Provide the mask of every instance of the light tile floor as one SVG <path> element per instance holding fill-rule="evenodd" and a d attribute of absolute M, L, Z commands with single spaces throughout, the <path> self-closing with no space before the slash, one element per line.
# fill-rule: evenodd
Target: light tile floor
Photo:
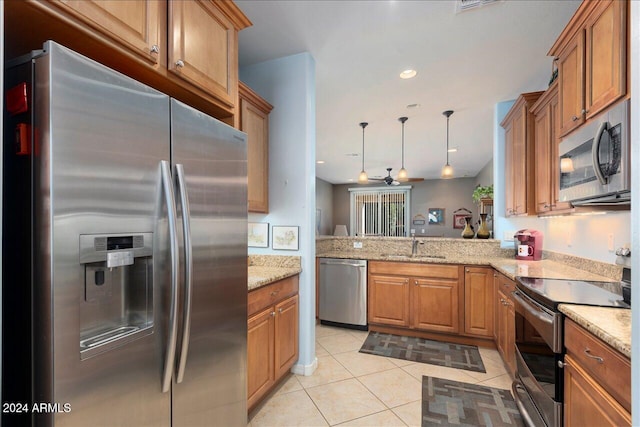
<path fill-rule="evenodd" d="M 264 402 L 251 413 L 249 427 L 302 426 L 365 426 L 369 427 L 388 426 L 421 426 L 421 387 L 423 375 L 506 389 L 511 389 L 511 380 L 497 351 L 491 349 L 479 348 L 487 373 L 481 373 L 364 354 L 357 352 L 369 333 L 360 331 L 316 325 L 316 354 L 318 358 L 318 367 L 312 376 L 302 376 L 291 374 L 281 384 Z"/>

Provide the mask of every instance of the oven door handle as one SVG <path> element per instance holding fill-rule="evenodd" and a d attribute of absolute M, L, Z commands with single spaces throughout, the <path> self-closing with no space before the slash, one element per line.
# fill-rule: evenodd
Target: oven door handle
<path fill-rule="evenodd" d="M 536 426 L 532 418 L 524 404 L 520 395 L 521 391 L 522 392 L 527 395 L 528 393 L 524 386 L 517 381 L 512 382 L 512 392 L 517 407 L 524 421 L 526 426 Z"/>
<path fill-rule="evenodd" d="M 595 136 L 594 141 L 592 145 L 592 151 L 593 167 L 596 175 L 599 181 L 602 185 L 606 185 L 608 182 L 608 178 L 604 175 L 600 166 L 600 159 L 599 152 L 603 135 L 606 131 L 608 137 L 608 122 L 605 121 L 599 125 L 598 129 Z"/>
<path fill-rule="evenodd" d="M 533 300 L 526 295 L 517 290 L 511 293 L 517 306 L 516 311 L 520 312 L 537 330 L 540 335 L 549 346 L 554 353 L 560 353 L 562 350 L 562 323 L 558 315 L 549 311 Z"/>
<path fill-rule="evenodd" d="M 517 301 L 521 307 L 525 310 L 531 315 L 546 324 L 553 325 L 553 316 L 545 311 L 543 308 L 533 301 L 529 301 L 529 299 L 525 296 L 521 296 L 521 292 L 515 291 L 511 294 Z"/>

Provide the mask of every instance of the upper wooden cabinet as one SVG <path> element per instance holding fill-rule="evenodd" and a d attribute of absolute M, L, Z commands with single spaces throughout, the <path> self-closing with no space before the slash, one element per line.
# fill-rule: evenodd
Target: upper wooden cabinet
<path fill-rule="evenodd" d="M 248 161 L 247 167 L 248 171 L 248 211 L 253 212 L 268 213 L 268 204 L 269 146 L 269 114 L 273 107 L 243 83 L 241 81 L 239 85 L 240 99 L 240 129 L 248 135 L 247 153 Z"/>
<path fill-rule="evenodd" d="M 237 34 L 238 30 L 247 26 L 248 20 L 238 11 L 228 7 L 229 2 L 181 1 L 168 1 L 169 35 L 168 68 L 171 72 L 197 87 L 211 94 L 230 107 L 237 105 L 238 87 L 238 45 Z"/>
<path fill-rule="evenodd" d="M 557 59 L 559 82 L 560 136 L 564 136 L 607 107 L 627 94 L 627 14 L 628 2 L 623 0 L 604 0 L 600 1 L 584 1 L 548 53 Z"/>
<path fill-rule="evenodd" d="M 559 145 L 560 141 L 559 133 L 558 83 L 557 79 L 532 107 L 532 112 L 535 116 L 534 127 L 535 163 L 535 202 L 536 213 L 541 214 L 552 211 L 570 209 L 571 205 L 567 202 L 560 202 L 559 197 L 560 184 L 559 155 Z"/>
<path fill-rule="evenodd" d="M 171 96 L 233 126 L 239 126 L 238 75 L 238 31 L 250 25 L 250 21 L 232 1 L 192 0 L 169 1 L 163 0 L 122 0 L 118 1 L 98 0 L 26 0 L 6 2 L 5 7 L 5 53 L 8 57 L 17 56 L 34 49 L 40 49 L 46 40 L 53 39 L 65 46 Z"/>
<path fill-rule="evenodd" d="M 112 1 L 78 0 L 50 1 L 51 6 L 57 7 L 82 20 L 88 25 L 102 34 L 112 39 L 123 47 L 141 58 L 154 64 L 159 62 L 166 54 L 166 1 L 138 1 L 134 0 Z"/>
<path fill-rule="evenodd" d="M 531 108 L 543 92 L 533 92 L 521 94 L 505 117 L 501 125 L 505 130 L 505 200 L 506 216 L 529 215 L 536 212 L 535 203 L 535 179 L 534 175 L 535 161 L 535 150 L 534 146 L 535 124 Z"/>

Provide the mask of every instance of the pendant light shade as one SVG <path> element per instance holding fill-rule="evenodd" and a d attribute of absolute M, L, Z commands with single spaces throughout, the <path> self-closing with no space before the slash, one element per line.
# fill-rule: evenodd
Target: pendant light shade
<path fill-rule="evenodd" d="M 449 117 L 455 112 L 452 110 L 447 110 L 442 113 L 447 117 L 447 124 L 446 147 L 447 151 L 446 158 L 446 163 L 443 167 L 441 173 L 441 178 L 446 179 L 453 178 L 454 172 L 453 167 L 449 163 Z"/>
<path fill-rule="evenodd" d="M 409 119 L 406 117 L 401 117 L 398 119 L 402 124 L 402 166 L 398 174 L 397 180 L 402 182 L 403 181 L 407 181 L 408 179 L 408 173 L 404 166 L 404 126 L 405 122 Z"/>
<path fill-rule="evenodd" d="M 369 183 L 368 182 L 368 177 L 364 167 L 364 161 L 365 163 L 364 154 L 364 135 L 365 129 L 368 124 L 367 122 L 362 122 L 359 124 L 362 128 L 362 169 L 359 175 L 358 179 L 358 183 L 363 184 Z"/>

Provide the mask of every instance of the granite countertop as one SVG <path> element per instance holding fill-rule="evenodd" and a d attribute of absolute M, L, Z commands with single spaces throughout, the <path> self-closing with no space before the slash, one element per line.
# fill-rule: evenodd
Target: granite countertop
<path fill-rule="evenodd" d="M 450 254 L 442 258 L 423 256 L 397 258 L 397 257 L 375 253 L 355 251 L 346 252 L 342 251 L 318 253 L 317 257 L 356 259 L 363 259 L 371 261 L 404 262 L 473 265 L 482 265 L 492 267 L 513 280 L 518 276 L 549 278 L 558 278 L 578 280 L 605 281 L 614 281 L 608 277 L 566 265 L 556 261 L 543 259 L 539 261 L 523 261 L 512 258 L 462 255 Z"/>
<path fill-rule="evenodd" d="M 622 308 L 599 307 L 564 304 L 559 305 L 559 310 L 572 320 L 630 359 L 631 359 L 631 310 Z"/>
<path fill-rule="evenodd" d="M 260 255 L 250 255 L 248 261 L 248 290 L 250 291 L 297 274 L 301 273 L 301 256 Z"/>
<path fill-rule="evenodd" d="M 282 279 L 298 274 L 302 271 L 301 268 L 273 267 L 268 266 L 248 266 L 248 290 L 250 291 L 261 287 Z"/>

